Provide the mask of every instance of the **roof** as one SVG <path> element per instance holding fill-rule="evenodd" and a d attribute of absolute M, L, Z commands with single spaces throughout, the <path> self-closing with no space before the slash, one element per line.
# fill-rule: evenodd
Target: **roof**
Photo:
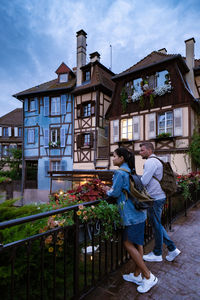
<path fill-rule="evenodd" d="M 75 78 L 72 79 L 67 82 L 60 83 L 58 80 L 58 78 L 55 79 L 47 82 L 46 82 L 31 88 L 18 93 L 13 95 L 15 97 L 19 99 L 20 99 L 26 96 L 26 95 L 49 92 L 53 91 L 69 89 L 73 88 L 75 86 L 76 80 Z"/>
<path fill-rule="evenodd" d="M 17 125 L 21 125 L 22 127 L 23 119 L 23 112 L 22 108 L 18 108 L 14 110 L 1 117 L 0 118 L 0 125 L 10 125 L 14 126 Z"/>
<path fill-rule="evenodd" d="M 112 76 L 115 74 L 110 70 L 108 69 L 98 61 L 93 62 L 95 63 L 90 63 L 86 65 L 83 67 L 81 68 L 84 69 L 92 66 L 94 67 L 91 79 L 91 81 L 87 83 L 82 85 L 75 88 L 74 92 L 84 91 L 86 89 L 100 85 L 106 88 L 111 91 L 115 90 L 114 89 L 115 84 L 112 80 Z"/>
<path fill-rule="evenodd" d="M 148 55 L 131 67 L 115 76 L 112 78 L 114 79 L 116 78 L 125 76 L 131 73 L 137 72 L 146 68 L 149 68 L 154 66 L 155 65 L 163 63 L 173 59 L 178 59 L 182 61 L 183 66 L 185 69 L 185 71 L 189 71 L 189 70 L 184 60 L 180 54 L 167 54 L 157 51 L 153 51 Z"/>
<path fill-rule="evenodd" d="M 67 73 L 72 72 L 70 68 L 63 62 L 62 63 L 59 67 L 55 72 L 57 74 L 63 74 Z"/>

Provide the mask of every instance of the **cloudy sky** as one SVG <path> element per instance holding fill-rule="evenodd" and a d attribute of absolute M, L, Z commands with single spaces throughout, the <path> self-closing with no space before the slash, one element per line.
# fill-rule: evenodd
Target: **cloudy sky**
<path fill-rule="evenodd" d="M 83 28 L 87 33 L 87 59 L 89 63 L 89 54 L 95 51 L 100 53 L 102 62 L 108 69 L 111 65 L 110 45 L 112 45 L 112 69 L 113 73 L 119 73 L 131 66 L 151 52 L 165 47 L 169 53 L 179 53 L 185 56 L 185 40 L 192 37 L 196 39 L 195 50 L 195 57 L 200 59 L 200 0 L 87 0 L 1 0 L 0 9 L 0 103 L 0 117 L 19 106 L 20 102 L 12 97 L 13 94 L 55 78 L 55 71 L 63 61 L 72 69 L 76 64 L 76 32 Z"/>

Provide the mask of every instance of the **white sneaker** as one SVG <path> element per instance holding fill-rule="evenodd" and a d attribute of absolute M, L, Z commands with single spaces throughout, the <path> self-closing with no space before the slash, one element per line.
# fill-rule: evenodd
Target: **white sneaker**
<path fill-rule="evenodd" d="M 158 278 L 156 277 L 151 273 L 150 272 L 150 277 L 149 279 L 143 278 L 143 280 L 141 284 L 141 286 L 140 284 L 137 288 L 137 291 L 141 293 L 145 293 L 149 291 L 153 286 L 155 286 L 158 281 Z"/>
<path fill-rule="evenodd" d="M 174 251 L 168 251 L 168 255 L 166 257 L 167 260 L 171 262 L 172 261 L 176 258 L 174 257 L 176 257 L 182 252 L 180 250 L 176 248 Z"/>
<path fill-rule="evenodd" d="M 143 260 L 150 262 L 160 262 L 164 259 L 162 259 L 162 255 L 156 255 L 152 252 L 149 253 L 145 255 L 143 255 Z"/>
<path fill-rule="evenodd" d="M 138 285 L 139 285 L 141 284 L 143 280 L 141 274 L 137 275 L 139 276 L 134 276 L 134 274 L 132 273 L 128 274 L 124 274 L 123 277 L 124 280 L 127 281 L 135 283 Z"/>

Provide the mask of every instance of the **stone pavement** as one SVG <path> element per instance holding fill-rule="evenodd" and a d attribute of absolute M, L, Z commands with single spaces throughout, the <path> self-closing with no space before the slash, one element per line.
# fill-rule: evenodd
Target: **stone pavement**
<path fill-rule="evenodd" d="M 148 267 L 158 278 L 158 283 L 147 294 L 139 294 L 136 289 L 136 285 L 129 282 L 125 282 L 122 278 L 122 274 L 132 272 L 134 269 L 134 263 L 131 261 L 126 264 L 119 270 L 114 273 L 90 294 L 85 298 L 88 300 L 131 300 L 135 299 L 140 300 L 150 299 L 159 300 L 170 300 L 175 298 L 177 300 L 200 300 L 200 203 L 196 206 L 188 211 L 187 217 L 183 216 L 179 217 L 176 222 L 173 223 L 172 228 L 172 232 L 168 232 L 170 236 L 177 246 L 182 252 L 173 262 L 168 262 L 165 258 L 167 251 L 164 245 L 163 258 L 164 256 L 163 262 L 146 262 Z M 147 253 L 152 250 L 153 243 L 149 243 L 145 248 L 143 252 Z"/>

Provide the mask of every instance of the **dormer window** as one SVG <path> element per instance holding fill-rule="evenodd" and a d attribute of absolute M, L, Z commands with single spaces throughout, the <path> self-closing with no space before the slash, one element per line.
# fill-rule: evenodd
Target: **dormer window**
<path fill-rule="evenodd" d="M 67 82 L 68 82 L 68 73 L 64 73 L 66 74 L 60 74 L 59 77 L 59 81 L 60 83 Z"/>
<path fill-rule="evenodd" d="M 83 73 L 83 82 L 87 82 L 90 81 L 91 77 L 90 69 L 86 69 L 88 70 L 84 70 Z"/>

